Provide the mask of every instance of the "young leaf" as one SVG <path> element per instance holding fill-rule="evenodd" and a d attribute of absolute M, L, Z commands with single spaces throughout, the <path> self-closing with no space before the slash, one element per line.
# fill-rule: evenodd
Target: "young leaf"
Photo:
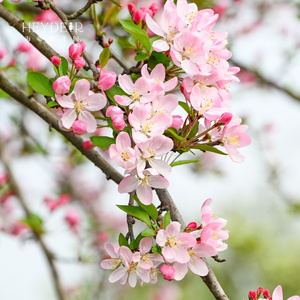
<path fill-rule="evenodd" d="M 141 233 L 143 237 L 154 236 L 155 236 L 155 231 L 153 229 L 149 228 L 145 228 L 142 232 L 143 233 Z"/>
<path fill-rule="evenodd" d="M 108 90 L 105 91 L 106 94 L 109 98 L 111 100 L 114 102 L 115 102 L 114 97 L 116 95 L 124 95 L 128 96 L 129 95 L 125 93 L 121 88 L 117 86 L 114 86 Z"/>
<path fill-rule="evenodd" d="M 117 207 L 118 207 L 122 210 L 128 214 L 133 216 L 145 223 L 150 227 L 151 227 L 151 222 L 149 216 L 146 211 L 144 211 L 141 207 L 133 206 L 121 205 L 117 205 Z"/>
<path fill-rule="evenodd" d="M 109 47 L 105 47 L 107 48 L 104 48 L 102 52 L 100 53 L 99 60 L 99 64 L 101 68 L 104 68 L 106 65 L 110 57 L 110 51 Z"/>
<path fill-rule="evenodd" d="M 53 89 L 49 79 L 45 76 L 37 72 L 28 72 L 27 77 L 27 81 L 31 88 L 42 95 L 55 97 L 55 93 Z"/>
<path fill-rule="evenodd" d="M 135 201 L 139 204 L 139 206 L 145 210 L 155 222 L 158 216 L 158 212 L 156 208 L 153 204 L 147 205 L 144 204 L 140 202 L 140 201 L 136 195 L 133 196 L 133 197 Z"/>
<path fill-rule="evenodd" d="M 118 240 L 120 248 L 122 246 L 130 247 L 129 246 L 128 242 L 127 240 L 121 232 L 119 235 L 119 239 Z"/>
<path fill-rule="evenodd" d="M 115 139 L 110 137 L 102 136 L 92 136 L 94 137 L 90 137 L 90 139 L 94 145 L 102 149 L 106 149 L 107 150 L 110 146 L 110 145 L 115 143 Z"/>
<path fill-rule="evenodd" d="M 152 250 L 153 253 L 161 255 L 161 247 L 160 246 L 156 244 L 156 245 L 153 246 L 151 250 Z"/>
<path fill-rule="evenodd" d="M 133 23 L 133 22 L 121 20 L 120 22 L 123 28 L 128 32 L 137 40 L 144 46 L 148 53 L 149 53 L 151 48 L 151 44 L 148 36 L 145 31 L 138 26 Z"/>
<path fill-rule="evenodd" d="M 118 2 L 114 0 L 108 0 L 119 7 L 121 7 L 121 4 Z"/>
<path fill-rule="evenodd" d="M 201 145 L 196 145 L 191 147 L 191 149 L 197 149 L 203 151 L 207 151 L 212 152 L 223 155 L 227 155 L 227 154 L 211 146 L 207 145 L 203 145 L 199 144 Z"/>
<path fill-rule="evenodd" d="M 59 104 L 55 101 L 49 101 L 47 104 L 47 108 L 56 107 L 54 106 L 59 106 Z"/>
<path fill-rule="evenodd" d="M 142 53 L 140 53 L 138 54 L 134 57 L 135 62 L 136 61 L 142 61 L 147 59 L 148 58 L 148 54 Z"/>
<path fill-rule="evenodd" d="M 194 163 L 198 162 L 200 160 L 179 160 L 181 161 L 176 161 L 171 164 L 171 167 L 173 167 L 185 164 Z"/>
<path fill-rule="evenodd" d="M 186 138 L 184 138 L 180 136 L 177 134 L 175 129 L 174 128 L 170 128 L 166 131 L 168 132 L 175 138 L 180 141 L 182 142 L 186 141 Z"/>
<path fill-rule="evenodd" d="M 68 63 L 67 61 L 64 57 L 60 56 L 58 57 L 61 59 L 61 63 L 58 68 L 59 70 L 60 76 L 66 75 L 68 70 Z"/>
<path fill-rule="evenodd" d="M 190 139 L 196 135 L 199 129 L 199 123 L 198 121 L 194 127 L 193 127 L 188 136 L 188 139 Z"/>
<path fill-rule="evenodd" d="M 34 213 L 30 213 L 27 218 L 22 219 L 22 222 L 27 225 L 35 232 L 41 234 L 45 233 L 45 231 L 43 227 L 43 221 L 38 215 Z"/>
<path fill-rule="evenodd" d="M 180 101 L 178 103 L 189 115 L 189 108 L 186 102 Z"/>
<path fill-rule="evenodd" d="M 102 27 L 103 27 L 112 16 L 117 9 L 118 9 L 118 5 L 115 5 L 113 6 L 109 9 L 105 15 L 103 20 Z"/>
<path fill-rule="evenodd" d="M 164 216 L 163 222 L 164 226 L 164 229 L 166 229 L 166 227 L 170 224 L 171 220 L 170 216 L 170 212 L 168 211 Z"/>
<path fill-rule="evenodd" d="M 132 250 L 137 249 L 139 249 L 139 244 L 141 240 L 143 237 L 144 236 L 140 233 L 136 238 L 131 244 L 132 244 L 132 248 L 131 248 Z"/>

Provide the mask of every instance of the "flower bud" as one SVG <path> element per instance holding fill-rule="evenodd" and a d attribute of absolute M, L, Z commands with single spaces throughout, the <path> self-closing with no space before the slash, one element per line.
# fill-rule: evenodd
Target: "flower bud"
<path fill-rule="evenodd" d="M 165 280 L 172 281 L 174 279 L 175 275 L 175 268 L 170 265 L 166 264 L 163 264 L 160 269 L 161 272 Z"/>
<path fill-rule="evenodd" d="M 153 15 L 153 11 L 147 8 L 144 8 L 143 10 L 144 14 L 143 21 L 146 22 L 146 15 L 149 14 L 149 15 L 152 19 Z"/>
<path fill-rule="evenodd" d="M 111 44 L 113 43 L 113 38 L 109 38 L 108 43 Z"/>
<path fill-rule="evenodd" d="M 268 299 L 270 296 L 269 290 L 267 288 L 263 293 L 264 298 Z"/>
<path fill-rule="evenodd" d="M 88 140 L 83 143 L 83 147 L 85 150 L 89 150 L 94 148 L 96 146 L 89 140 Z"/>
<path fill-rule="evenodd" d="M 51 58 L 51 62 L 56 66 L 59 66 L 61 63 L 61 59 L 60 58 L 56 56 L 52 56 Z"/>
<path fill-rule="evenodd" d="M 85 66 L 85 60 L 81 57 L 76 57 L 74 60 L 74 64 L 76 68 L 77 69 L 79 70 Z"/>
<path fill-rule="evenodd" d="M 6 184 L 4 183 L 8 182 L 9 178 L 9 175 L 6 173 L 2 173 L 4 174 L 0 174 L 0 186 Z"/>
<path fill-rule="evenodd" d="M 56 94 L 64 94 L 69 92 L 71 86 L 71 82 L 70 78 L 66 75 L 58 78 L 54 81 L 52 86 L 55 93 Z"/>
<path fill-rule="evenodd" d="M 0 47 L 0 59 L 2 59 L 7 53 L 7 51 L 5 47 Z"/>
<path fill-rule="evenodd" d="M 141 22 L 145 16 L 145 14 L 142 9 L 139 9 L 137 10 L 132 13 L 132 17 L 133 21 L 137 24 Z"/>
<path fill-rule="evenodd" d="M 87 127 L 87 123 L 81 120 L 76 120 L 75 122 L 74 120 L 73 126 L 72 124 L 73 132 L 77 135 L 82 135 L 86 133 L 87 131 L 86 132 Z"/>
<path fill-rule="evenodd" d="M 261 287 L 260 286 L 257 290 L 258 297 L 259 296 L 263 293 L 263 288 Z"/>
<path fill-rule="evenodd" d="M 131 14 L 135 11 L 135 7 L 136 8 L 134 3 L 129 3 L 128 6 L 127 6 L 130 13 Z"/>
<path fill-rule="evenodd" d="M 66 212 L 65 217 L 65 219 L 70 226 L 71 228 L 72 226 L 72 228 L 77 226 L 77 225 L 80 221 L 80 217 L 79 212 L 75 209 L 70 209 Z"/>
<path fill-rule="evenodd" d="M 25 41 L 24 42 L 20 42 L 17 47 L 16 50 L 16 51 L 23 52 L 29 52 L 31 51 L 33 47 L 30 43 L 31 42 Z"/>
<path fill-rule="evenodd" d="M 85 49 L 85 45 L 84 42 L 79 42 L 81 43 L 76 43 L 72 44 L 69 48 L 69 55 L 72 59 L 76 59 L 74 58 L 81 56 Z"/>
<path fill-rule="evenodd" d="M 183 123 L 182 117 L 179 115 L 172 115 L 172 123 L 171 127 L 177 129 L 175 130 L 179 130 L 181 126 Z"/>
<path fill-rule="evenodd" d="M 110 46 L 110 44 L 109 43 L 105 43 L 105 45 L 104 45 L 106 48 Z"/>
<path fill-rule="evenodd" d="M 124 121 L 123 117 L 119 116 L 116 117 L 112 119 L 113 123 L 113 125 L 116 129 L 120 131 L 123 130 L 126 125 L 125 121 Z"/>
<path fill-rule="evenodd" d="M 98 83 L 98 87 L 99 87 L 104 91 L 109 89 L 115 84 L 117 76 L 115 72 L 106 72 L 103 68 L 102 70 L 99 79 Z"/>
<path fill-rule="evenodd" d="M 257 296 L 257 293 L 254 291 L 250 291 L 248 295 L 249 300 L 256 300 Z"/>
<path fill-rule="evenodd" d="M 158 3 L 152 3 L 150 7 L 148 8 L 154 13 L 152 14 L 156 14 L 159 8 L 159 7 Z"/>
<path fill-rule="evenodd" d="M 232 119 L 233 115 L 231 113 L 227 112 L 225 113 L 224 113 L 220 116 L 219 123 L 221 123 L 225 125 L 227 125 Z"/>
<path fill-rule="evenodd" d="M 190 222 L 187 226 L 188 229 L 192 230 L 196 230 L 197 228 L 198 227 L 196 222 Z"/>
<path fill-rule="evenodd" d="M 113 118 L 123 116 L 124 112 L 122 109 L 117 106 L 109 106 L 106 111 L 106 115 L 107 117 L 111 117 L 113 120 Z"/>

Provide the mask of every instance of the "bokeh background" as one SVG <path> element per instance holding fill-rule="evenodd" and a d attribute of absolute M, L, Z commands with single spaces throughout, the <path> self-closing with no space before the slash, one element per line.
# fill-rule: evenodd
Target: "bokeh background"
<path fill-rule="evenodd" d="M 214 30 L 228 32 L 228 47 L 232 52 L 231 65 L 239 66 L 242 70 L 238 75 L 241 82 L 231 85 L 233 100 L 231 104 L 233 112 L 242 117 L 249 128 L 248 133 L 252 139 L 252 145 L 240 151 L 247 159 L 241 164 L 233 163 L 230 158 L 209 153 L 202 154 L 199 158 L 199 163 L 192 166 L 178 166 L 173 168 L 169 190 L 186 222 L 200 221 L 202 203 L 209 197 L 213 199 L 214 215 L 228 219 L 227 228 L 230 232 L 227 250 L 219 254 L 227 262 L 219 263 L 209 260 L 223 287 L 230 299 L 247 299 L 248 290 L 255 290 L 260 286 L 271 291 L 279 284 L 283 287 L 284 299 L 300 293 L 300 126 L 300 2 L 289 0 L 220 0 L 216 1 L 195 1 L 200 8 L 212 8 L 221 16 Z M 166 282 L 161 277 L 157 284 L 134 288 L 108 283 L 108 272 L 101 270 L 98 262 L 104 257 L 103 245 L 106 240 L 117 241 L 117 231 L 126 232 L 126 218 L 115 205 L 128 203 L 127 196 L 118 194 L 115 184 L 107 181 L 103 174 L 53 131 L 40 119 L 0 91 L 0 133 L 11 159 L 13 171 L 25 198 L 32 210 L 42 218 L 47 232 L 44 239 L 57 258 L 56 262 L 64 288 L 70 299 L 155 299 L 174 300 L 199 298 L 207 300 L 214 299 L 200 278 L 191 273 L 181 282 Z M 12 231 L 13 222 L 20 220 L 24 215 L 16 197 L 10 195 L 9 205 L 0 205 L 0 300 L 52 300 L 56 299 L 50 272 L 40 247 L 26 230 L 17 236 Z M 0 68 L 13 81 L 29 92 L 26 82 L 26 70 L 31 69 L 53 75 L 48 62 L 34 50 L 24 52 L 17 47 L 27 40 L 0 18 L 0 48 L 4 53 L 0 61 Z M 15 4 L 8 0 L 4 0 L 3 4 L 29 22 L 60 23 L 52 13 L 40 16 L 40 10 L 23 0 Z M 67 35 L 45 25 L 36 27 L 36 32 L 61 54 L 67 56 L 67 48 L 73 42 Z M 107 34 L 116 38 L 112 48 L 119 54 L 128 57 L 131 53 L 126 47 L 125 35 L 117 24 L 117 18 L 129 18 L 125 7 L 109 20 Z M 78 22 L 83 25 L 83 32 L 79 32 L 93 58 L 97 59 L 101 49 L 93 39 L 94 31 L 87 13 Z M 71 203 L 51 214 L 44 202 L 45 197 L 57 198 L 62 192 L 70 195 Z M 64 218 L 69 209 L 79 210 L 81 221 L 77 232 L 72 232 Z M 57 0 L 62 9 L 70 13 L 83 6 L 86 1 Z M 100 17 L 111 6 L 109 1 L 97 3 L 97 11 Z M 9 194 L 9 188 L 1 186 L 0 193 L 2 199 Z M 121 71 L 114 62 L 110 62 L 108 68 L 112 70 Z M 137 6 L 150 5 L 149 1 L 136 1 Z M 0 163 L 0 173 L 4 175 L 5 169 Z"/>

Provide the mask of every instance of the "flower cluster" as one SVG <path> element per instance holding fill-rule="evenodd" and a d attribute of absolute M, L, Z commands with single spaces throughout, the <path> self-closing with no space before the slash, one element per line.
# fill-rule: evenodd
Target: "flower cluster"
<path fill-rule="evenodd" d="M 165 280 L 183 280 L 189 269 L 194 273 L 201 276 L 208 275 L 208 269 L 202 258 L 206 257 L 215 256 L 217 252 L 225 250 L 227 245 L 222 241 L 228 239 L 228 231 L 221 230 L 228 222 L 220 218 L 213 218 L 210 207 L 211 199 L 207 199 L 204 203 L 201 210 L 203 223 L 199 226 L 194 221 L 188 225 L 182 233 L 181 226 L 179 222 L 172 222 L 164 228 L 157 228 L 155 235 L 155 246 L 152 245 L 152 239 L 149 237 L 145 237 L 140 240 L 138 249 L 131 249 L 125 245 L 117 246 L 110 243 L 106 243 L 105 247 L 110 257 L 101 262 L 102 268 L 114 270 L 109 277 L 109 282 L 115 282 L 119 280 L 121 284 L 125 284 L 128 280 L 130 286 L 133 287 L 137 284 L 137 278 L 140 278 L 141 286 L 143 282 L 150 283 L 156 283 L 158 273 L 161 272 Z"/>
<path fill-rule="evenodd" d="M 274 300 L 283 300 L 283 295 L 282 288 L 279 284 L 274 290 L 272 296 L 273 297 L 271 297 L 268 289 L 265 290 L 261 287 L 258 288 L 257 291 L 250 291 L 248 295 L 248 299 L 251 300 L 261 300 L 265 299 Z M 298 296 L 293 296 L 287 299 L 288 300 L 300 300 L 300 297 Z"/>

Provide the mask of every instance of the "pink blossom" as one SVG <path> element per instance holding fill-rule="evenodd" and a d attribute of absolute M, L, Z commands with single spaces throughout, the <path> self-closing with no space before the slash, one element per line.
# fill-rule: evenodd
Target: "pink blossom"
<path fill-rule="evenodd" d="M 131 170 L 135 168 L 137 164 L 137 159 L 138 155 L 136 149 L 131 148 L 131 141 L 129 136 L 127 132 L 122 132 L 117 136 L 116 140 L 116 144 L 112 144 L 108 149 L 110 157 L 116 164 L 126 169 L 127 170 Z"/>
<path fill-rule="evenodd" d="M 175 277 L 175 272 L 176 272 L 174 267 L 168 264 L 163 264 L 160 269 L 161 272 L 165 280 L 172 281 Z"/>
<path fill-rule="evenodd" d="M 61 118 L 62 123 L 65 128 L 69 129 L 77 118 L 87 123 L 87 132 L 94 132 L 97 128 L 97 123 L 95 117 L 89 111 L 98 111 L 105 106 L 107 101 L 104 95 L 90 91 L 90 85 L 88 81 L 84 79 L 81 79 L 76 82 L 72 96 L 60 95 L 56 95 L 56 99 L 59 104 L 65 109 Z"/>
<path fill-rule="evenodd" d="M 113 244 L 108 242 L 106 243 L 105 243 L 104 247 L 110 257 L 109 259 L 102 260 L 100 264 L 103 269 L 114 269 L 118 268 L 123 261 L 119 254 L 119 250 L 120 248 L 117 244 Z"/>
<path fill-rule="evenodd" d="M 272 296 L 272 300 L 283 300 L 283 295 L 282 288 L 279 284 L 274 290 Z M 300 297 L 298 296 L 293 296 L 287 299 L 288 300 L 300 300 Z"/>
<path fill-rule="evenodd" d="M 7 49 L 5 47 L 1 46 L 0 47 L 0 61 L 7 53 Z"/>
<path fill-rule="evenodd" d="M 5 184 L 9 179 L 9 175 L 6 173 L 2 173 L 4 174 L 0 174 L 0 186 Z"/>
<path fill-rule="evenodd" d="M 23 235 L 29 232 L 30 230 L 30 228 L 25 224 L 20 221 L 14 221 L 12 225 L 12 229 L 11 227 L 10 232 L 13 235 L 18 236 Z"/>
<path fill-rule="evenodd" d="M 86 133 L 87 131 L 86 132 L 87 127 L 87 123 L 81 120 L 77 120 L 72 124 L 73 132 L 78 135 L 82 135 Z"/>
<path fill-rule="evenodd" d="M 227 112 L 225 113 L 224 113 L 220 116 L 219 123 L 221 123 L 225 125 L 227 125 L 232 119 L 233 115 L 231 113 Z"/>
<path fill-rule="evenodd" d="M 171 262 L 187 263 L 190 259 L 190 256 L 186 248 L 194 247 L 196 244 L 196 238 L 192 235 L 190 233 L 180 232 L 180 227 L 181 227 L 180 223 L 176 222 L 172 222 L 167 226 L 166 230 L 160 229 L 158 232 L 156 239 L 157 244 L 162 247 L 162 254 L 166 261 Z"/>
<path fill-rule="evenodd" d="M 145 12 L 140 8 L 132 12 L 132 17 L 133 21 L 137 24 L 142 21 L 145 16 Z"/>
<path fill-rule="evenodd" d="M 113 126 L 118 130 L 120 131 L 123 130 L 126 125 L 126 124 L 124 120 L 124 111 L 120 108 L 116 106 L 109 106 L 106 111 L 106 116 L 111 118 L 113 122 Z"/>
<path fill-rule="evenodd" d="M 248 146 L 251 142 L 251 138 L 247 135 L 244 132 L 248 129 L 248 125 L 231 125 L 231 123 L 230 123 L 224 127 L 222 137 L 223 143 L 224 141 L 224 146 L 227 152 L 231 159 L 235 162 L 243 162 L 244 160 L 244 156 L 239 153 L 237 149 L 238 148 Z"/>
<path fill-rule="evenodd" d="M 40 22 L 48 23 L 55 22 L 61 22 L 61 20 L 53 10 L 49 9 L 47 10 L 42 10 L 40 14 L 39 15 L 35 17 L 35 21 Z"/>
<path fill-rule="evenodd" d="M 66 222 L 70 225 L 70 227 L 75 229 L 81 220 L 80 215 L 77 209 L 69 209 L 65 214 L 65 218 Z"/>
<path fill-rule="evenodd" d="M 67 194 L 61 194 L 57 200 L 56 198 L 56 200 L 49 197 L 45 197 L 44 200 L 44 201 L 50 210 L 50 211 L 54 211 L 56 209 L 61 206 L 63 206 L 69 203 L 70 201 L 70 196 Z"/>
<path fill-rule="evenodd" d="M 51 62 L 56 66 L 59 66 L 61 63 L 61 59 L 60 58 L 56 56 L 52 56 L 51 58 Z"/>
<path fill-rule="evenodd" d="M 120 280 L 120 282 L 123 286 L 128 280 L 128 282 L 131 287 L 135 287 L 137 282 L 138 276 L 143 282 L 147 282 L 146 283 L 150 281 L 150 274 L 149 270 L 139 267 L 138 263 L 133 261 L 133 254 L 130 249 L 124 246 L 120 246 L 119 254 L 121 258 L 123 263 L 116 269 L 113 271 L 109 277 L 109 281 L 112 283 L 117 281 Z"/>
<path fill-rule="evenodd" d="M 132 259 L 134 262 L 138 262 L 139 266 L 144 269 L 151 269 L 154 265 L 154 263 L 162 263 L 163 259 L 161 255 L 153 253 L 148 253 L 151 251 L 152 245 L 152 239 L 149 237 L 145 237 L 140 241 L 139 246 L 139 251 L 133 253 Z"/>
<path fill-rule="evenodd" d="M 135 170 L 131 171 L 129 176 L 126 176 L 120 183 L 118 187 L 119 193 L 130 193 L 136 189 L 136 193 L 138 198 L 143 204 L 148 205 L 152 203 L 153 194 L 152 191 L 152 187 L 158 189 L 163 189 L 168 187 L 169 183 L 167 179 L 160 175 L 152 168 L 148 168 L 142 172 L 142 176 L 137 175 L 137 171 Z"/>
<path fill-rule="evenodd" d="M 80 57 L 75 57 L 74 62 L 74 64 L 76 68 L 77 69 L 79 70 L 85 66 L 85 62 L 84 58 Z"/>
<path fill-rule="evenodd" d="M 103 68 L 102 67 L 100 74 L 98 83 L 98 87 L 102 90 L 104 91 L 109 89 L 115 84 L 116 80 L 116 76 L 117 76 L 115 72 L 104 71 L 106 70 Z"/>
<path fill-rule="evenodd" d="M 172 115 L 172 123 L 170 127 L 174 128 L 178 131 L 183 123 L 182 117 L 179 115 Z"/>
<path fill-rule="evenodd" d="M 59 94 L 61 95 L 69 92 L 71 86 L 71 82 L 70 78 L 66 75 L 58 78 L 53 82 L 52 86 L 55 93 L 56 94 L 58 95 Z"/>

